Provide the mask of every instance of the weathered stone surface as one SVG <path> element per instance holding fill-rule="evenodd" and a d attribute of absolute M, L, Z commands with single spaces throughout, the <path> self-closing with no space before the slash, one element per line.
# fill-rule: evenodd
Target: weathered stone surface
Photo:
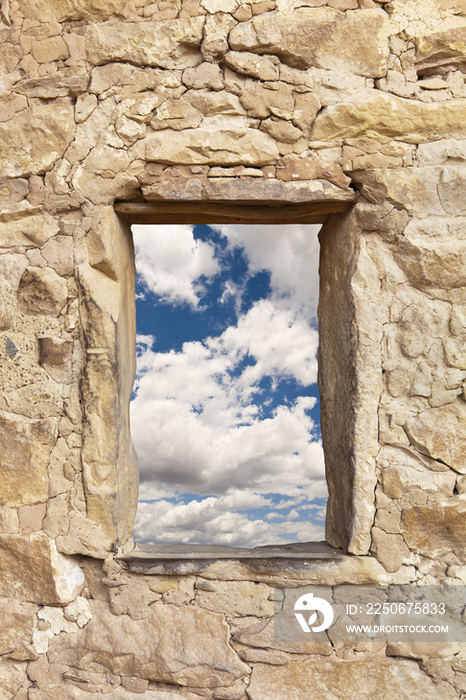
<path fill-rule="evenodd" d="M 78 552 L 88 556 L 104 559 L 108 554 L 111 549 L 112 541 L 103 531 L 99 524 L 87 518 L 84 513 L 72 512 L 69 517 L 69 523 L 65 534 L 60 534 L 57 538 L 57 550 L 63 554 L 71 555 Z M 103 513 L 102 515 L 103 519 L 107 519 L 109 514 Z M 71 484 L 67 487 L 71 489 Z"/>
<path fill-rule="evenodd" d="M 46 369 L 52 378 L 59 383 L 64 383 L 69 384 L 72 380 L 72 358 L 73 342 L 64 340 L 57 338 L 39 338 L 39 364 Z"/>
<path fill-rule="evenodd" d="M 48 496 L 47 465 L 48 459 L 58 434 L 57 419 L 49 418 L 42 420 L 30 420 L 19 415 L 0 411 L 0 469 L 2 484 L 2 492 L 0 497 L 2 505 L 15 506 L 45 502 Z"/>
<path fill-rule="evenodd" d="M 264 584 L 260 584 L 245 582 L 233 582 L 230 584 L 222 582 L 218 582 L 215 593 L 203 592 L 198 592 L 196 599 L 196 604 L 210 611 L 235 616 L 245 617 L 249 615 L 258 617 L 269 616 L 273 614 L 274 606 L 273 601 L 268 600 L 269 591 L 269 587 Z"/>
<path fill-rule="evenodd" d="M 264 81 L 276 81 L 280 79 L 279 60 L 275 57 L 269 58 L 265 56 L 261 56 L 245 51 L 240 52 L 232 51 L 225 55 L 224 60 L 226 65 L 233 70 L 239 73 L 251 76 Z"/>
<path fill-rule="evenodd" d="M 51 268 L 59 275 L 63 277 L 70 277 L 73 273 L 73 263 L 74 257 L 73 244 L 73 240 L 71 236 L 60 235 L 54 237 L 45 244 L 41 249 L 41 254 Z"/>
<path fill-rule="evenodd" d="M 296 68 L 304 69 L 313 66 L 319 68 L 349 70 L 354 73 L 369 77 L 382 77 L 386 72 L 388 53 L 388 25 L 386 17 L 376 10 L 362 10 L 342 14 L 330 8 L 320 8 L 316 9 L 300 8 L 291 13 L 284 14 L 278 13 L 265 14 L 240 24 L 231 31 L 229 39 L 230 47 L 234 50 L 276 54 L 284 62 Z"/>
<path fill-rule="evenodd" d="M 89 62 L 94 65 L 100 65 L 111 62 L 119 61 L 123 62 L 128 61 L 134 65 L 147 66 L 155 66 L 171 69 L 185 68 L 197 65 L 201 59 L 198 49 L 202 40 L 204 21 L 204 16 L 172 20 L 163 20 L 159 22 L 129 23 L 116 24 L 112 22 L 88 25 L 84 32 L 86 40 L 86 52 Z"/>
<path fill-rule="evenodd" d="M 73 106 L 65 104 L 33 104 L 27 109 L 22 111 L 12 122 L 0 123 L 0 177 L 19 177 L 34 174 L 41 174 L 52 167 L 57 162 L 72 140 L 74 131 Z"/>
<path fill-rule="evenodd" d="M 440 558 L 451 552 L 457 556 L 460 562 L 464 563 L 466 556 L 466 547 L 464 539 L 464 533 L 466 525 L 466 496 L 462 495 L 431 505 L 417 505 L 404 509 L 401 522 L 401 531 L 405 541 L 410 549 L 432 559 Z"/>
<path fill-rule="evenodd" d="M 169 164 L 180 164 L 239 165 L 262 166 L 271 164 L 278 159 L 279 153 L 276 143 L 270 136 L 256 130 L 243 129 L 218 129 L 214 131 L 199 128 L 176 132 L 167 129 L 162 135 L 155 134 L 148 137 L 146 144 L 146 158 L 151 161 Z"/>
<path fill-rule="evenodd" d="M 205 60 L 213 63 L 221 60 L 225 53 L 229 51 L 228 36 L 230 31 L 237 23 L 230 14 L 223 12 L 218 12 L 213 15 L 206 17 L 204 28 L 204 34 L 201 49 L 202 54 Z"/>
<path fill-rule="evenodd" d="M 457 472 L 466 475 L 466 406 L 463 401 L 457 400 L 456 402 L 442 407 L 429 409 L 406 422 L 405 429 L 412 444 L 422 452 L 437 460 L 443 462 Z"/>
<path fill-rule="evenodd" d="M 316 119 L 311 137 L 312 143 L 342 143 L 344 139 L 368 137 L 384 141 L 395 139 L 415 144 L 448 137 L 460 139 L 466 136 L 466 105 L 463 99 L 439 103 L 423 103 L 412 100 L 408 100 L 376 90 L 367 89 L 359 92 L 346 102 L 326 108 Z"/>
<path fill-rule="evenodd" d="M 389 498 L 402 498 L 410 490 L 414 488 L 419 488 L 428 493 L 435 493 L 447 498 L 453 496 L 456 480 L 456 475 L 450 471 L 439 473 L 427 470 L 421 471 L 408 467 L 398 466 L 387 466 L 382 473 L 382 477 L 384 492 Z"/>
<path fill-rule="evenodd" d="M 260 128 L 277 141 L 287 143 L 294 143 L 303 136 L 303 132 L 295 127 L 289 122 L 285 120 L 281 120 L 276 118 L 272 118 L 263 121 Z"/>
<path fill-rule="evenodd" d="M 228 645 L 228 628 L 222 616 L 192 607 L 179 608 L 173 605 L 155 604 L 146 618 L 134 621 L 126 615 L 115 616 L 109 613 L 107 605 L 101 601 L 93 601 L 94 618 L 83 630 L 67 638 L 65 644 L 58 638 L 51 640 L 49 647 L 49 658 L 52 662 L 69 664 L 77 668 L 88 668 L 92 663 L 92 669 L 183 685 L 202 687 L 228 686 L 249 673 L 249 667 L 244 664 Z"/>
<path fill-rule="evenodd" d="M 18 81 L 15 85 L 15 91 L 25 95 L 31 98 L 36 97 L 47 99 L 69 96 L 74 97 L 83 93 L 86 89 L 89 82 L 89 74 L 84 67 L 74 66 L 73 67 L 65 68 L 59 70 L 55 73 L 36 78 L 29 78 Z"/>
<path fill-rule="evenodd" d="M 51 2 L 48 0 L 20 0 L 19 5 L 22 13 L 28 18 L 34 20 L 41 19 L 41 21 L 47 22 L 85 19 L 92 20 L 99 20 L 106 19 L 113 14 L 120 12 L 126 4 L 125 0 L 54 0 Z"/>
<path fill-rule="evenodd" d="M 36 610 L 35 606 L 26 604 L 22 604 L 18 601 L 5 598 L 0 601 L 0 655 L 8 654 L 25 646 L 31 643 L 35 623 L 34 614 Z"/>
<path fill-rule="evenodd" d="M 73 600 L 81 591 L 84 585 L 84 574 L 76 562 L 58 553 L 54 542 L 40 532 L 27 535 L 0 535 L 0 595 L 4 597 L 11 597 L 43 605 L 56 605 L 66 604 Z"/>
<path fill-rule="evenodd" d="M 283 689 L 286 688 L 287 697 L 292 700 L 307 696 L 312 688 L 312 700 L 351 700 L 371 700 L 376 697 L 382 700 L 390 700 L 394 697 L 404 698 L 421 697 L 425 700 L 456 700 L 458 694 L 449 683 L 443 682 L 437 684 L 420 670 L 417 662 L 401 660 L 390 662 L 382 660 L 362 660 L 364 661 L 333 663 L 289 662 L 286 666 L 276 667 L 259 664 L 255 664 L 248 690 L 248 696 L 253 700 L 280 700 L 283 696 Z"/>
<path fill-rule="evenodd" d="M 389 534 L 385 532 L 377 527 L 373 527 L 371 532 L 372 538 L 372 542 L 371 551 L 381 563 L 388 572 L 393 572 L 398 571 L 403 564 L 410 560 L 411 554 L 402 537 L 398 534 Z"/>
<path fill-rule="evenodd" d="M 178 131 L 185 129 L 197 128 L 204 116 L 188 102 L 182 98 L 177 100 L 167 100 L 156 110 L 155 115 L 150 123 L 151 127 L 156 130 L 169 128 Z"/>
<path fill-rule="evenodd" d="M 0 661 L 0 700 L 11 700 L 22 685 L 26 678 L 26 670 L 27 664 L 3 658 Z"/>
<path fill-rule="evenodd" d="M 61 36 L 54 36 L 52 37 L 43 39 L 39 41 L 33 41 L 31 50 L 33 57 L 39 64 L 62 60 L 63 62 L 69 58 L 69 52 L 68 47 L 64 40 Z"/>
<path fill-rule="evenodd" d="M 186 87 L 196 89 L 204 89 L 209 88 L 213 90 L 222 90 L 224 86 L 223 83 L 223 76 L 220 67 L 215 63 L 204 62 L 197 66 L 184 71 L 182 77 L 183 83 Z"/>
<path fill-rule="evenodd" d="M 234 636 L 234 640 L 246 646 L 256 649 L 266 649 L 292 653 L 330 655 L 332 649 L 331 644 L 325 634 L 321 633 L 314 634 L 313 638 L 308 641 L 284 641 L 278 634 L 275 639 L 274 628 L 274 618 L 268 618 L 246 628 L 239 630 Z"/>
<path fill-rule="evenodd" d="M 11 73 L 15 68 L 22 57 L 22 52 L 20 46 L 14 46 L 10 44 L 3 44 L 2 49 L 2 53 L 0 57 L 0 75 L 5 75 Z"/>
<path fill-rule="evenodd" d="M 29 248 L 42 246 L 47 240 L 58 232 L 58 223 L 50 217 L 37 215 L 31 206 L 32 212 L 30 216 L 26 208 L 23 216 L 19 215 L 17 217 L 12 213 L 12 220 L 4 222 L 0 219 L 0 247 L 5 248 L 19 246 L 25 246 Z"/>
<path fill-rule="evenodd" d="M 430 33 L 416 38 L 416 51 L 415 64 L 418 75 L 431 75 L 446 74 L 452 71 L 459 70 L 466 73 L 466 27 L 450 27 L 447 31 Z"/>
<path fill-rule="evenodd" d="M 87 362 L 82 379 L 82 403 L 85 419 L 83 434 L 83 475 L 88 517 L 101 526 L 105 537 L 119 545 L 130 541 L 137 502 L 138 480 L 137 459 L 131 442 L 129 423 L 129 406 L 135 371 L 135 344 L 134 257 L 130 230 L 117 219 L 112 207 L 102 207 L 92 229 L 92 237 L 100 243 L 91 247 L 91 257 L 89 261 L 87 249 L 84 244 L 78 254 L 79 282 L 83 296 L 84 334 L 87 356 Z"/>
<path fill-rule="evenodd" d="M 29 267 L 24 273 L 21 279 L 18 290 L 18 297 L 23 309 L 26 313 L 58 316 L 67 302 L 67 292 L 66 281 L 50 268 L 45 268 Z"/>
<path fill-rule="evenodd" d="M 370 535 L 374 514 L 375 458 L 379 450 L 379 430 L 377 411 L 383 388 L 381 370 L 381 345 L 383 322 L 379 273 L 361 241 L 361 234 L 355 213 L 332 218 L 319 234 L 321 242 L 319 316 L 319 372 L 318 377 L 322 406 L 321 422 L 329 495 L 326 524 L 326 539 L 331 544 L 356 554 L 366 554 L 371 543 Z M 360 340 L 357 348 L 353 341 L 356 326 Z M 358 284 L 351 282 L 356 276 Z"/>
<path fill-rule="evenodd" d="M 428 216 L 444 216 L 445 211 L 440 201 L 438 188 L 441 168 L 420 168 L 407 167 L 399 170 L 381 168 L 357 171 L 353 173 L 353 181 L 360 187 L 363 194 L 370 201 L 380 204 L 386 201 L 404 208 L 410 215 L 422 218 Z"/>

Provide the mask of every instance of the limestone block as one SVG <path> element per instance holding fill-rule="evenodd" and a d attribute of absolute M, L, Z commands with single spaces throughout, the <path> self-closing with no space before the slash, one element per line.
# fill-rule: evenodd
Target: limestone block
<path fill-rule="evenodd" d="M 321 400 L 321 428 L 326 460 L 327 480 L 329 491 L 326 526 L 326 539 L 333 545 L 358 554 L 367 553 L 370 545 L 370 530 L 374 519 L 375 458 L 379 451 L 379 427 L 377 415 L 380 398 L 383 390 L 381 344 L 384 319 L 379 273 L 367 249 L 355 213 L 330 218 L 330 222 L 322 228 L 319 237 L 321 242 L 319 316 L 319 372 L 318 377 Z"/>
<path fill-rule="evenodd" d="M 241 617 L 252 616 L 261 617 L 273 615 L 274 605 L 273 601 L 268 600 L 269 592 L 269 587 L 264 584 L 250 582 L 218 582 L 217 589 L 214 593 L 199 591 L 196 597 L 196 604 L 212 612 L 223 613 L 230 616 L 237 616 Z"/>
<path fill-rule="evenodd" d="M 58 316 L 67 302 L 67 292 L 66 281 L 50 268 L 41 268 L 29 267 L 22 275 L 18 290 L 18 298 L 24 311 L 31 314 L 38 314 Z"/>
<path fill-rule="evenodd" d="M 32 44 L 32 54 L 35 60 L 39 63 L 48 63 L 54 61 L 67 60 L 69 57 L 69 51 L 67 45 L 61 36 L 56 36 L 38 41 L 34 41 Z"/>
<path fill-rule="evenodd" d="M 456 475 L 452 472 L 437 473 L 428 471 L 423 472 L 407 467 L 388 466 L 382 471 L 382 481 L 385 494 L 390 498 L 401 498 L 411 489 L 416 488 L 420 488 L 427 493 L 436 493 L 440 496 L 449 497 L 453 496 L 453 492 L 456 480 Z"/>
<path fill-rule="evenodd" d="M 294 108 L 295 106 L 292 89 L 286 83 L 280 82 L 264 84 L 258 81 L 247 78 L 242 81 L 241 88 L 238 92 L 241 103 L 251 117 L 264 119 L 273 114 L 278 117 L 286 119 L 292 119 L 294 115 Z"/>
<path fill-rule="evenodd" d="M 106 22 L 88 25 L 85 30 L 87 60 L 94 65 L 100 65 L 111 62 L 130 62 L 134 65 L 145 66 L 156 66 L 168 69 L 175 69 L 191 67 L 196 65 L 202 60 L 198 51 L 203 35 L 204 17 L 191 17 L 183 19 L 163 20 L 156 22 L 132 23 L 120 23 Z"/>
<path fill-rule="evenodd" d="M 59 97 L 74 96 L 81 95 L 86 89 L 89 82 L 89 74 L 84 67 L 77 66 L 60 69 L 55 73 L 35 78 L 29 78 L 18 81 L 15 85 L 15 91 L 24 95 L 30 98 L 37 97 L 44 99 L 49 99 Z"/>
<path fill-rule="evenodd" d="M 276 118 L 272 118 L 263 121 L 260 128 L 271 136 L 274 140 L 285 143 L 294 143 L 303 136 L 303 132 L 295 127 L 290 122 Z"/>
<path fill-rule="evenodd" d="M 21 59 L 23 54 L 21 48 L 18 46 L 13 46 L 13 45 L 4 43 L 2 47 L 2 53 L 0 57 L 0 75 L 6 75 L 12 72 L 15 68 L 18 63 Z"/>
<path fill-rule="evenodd" d="M 0 661 L 0 700 L 11 700 L 15 695 L 26 679 L 26 670 L 27 664 L 23 662 L 14 661 L 10 659 L 2 658 Z"/>
<path fill-rule="evenodd" d="M 58 428 L 56 418 L 47 418 L 43 420 L 32 420 L 16 414 L 0 411 L 0 469 L 2 484 L 1 505 L 16 506 L 46 502 L 48 495 L 48 485 L 46 468 L 50 453 L 57 438 Z"/>
<path fill-rule="evenodd" d="M 214 116 L 218 114 L 233 115 L 246 115 L 246 111 L 243 107 L 238 97 L 225 91 L 209 92 L 190 90 L 183 95 L 183 99 L 188 102 L 205 116 Z"/>
<path fill-rule="evenodd" d="M 429 165 L 452 164 L 452 161 L 456 161 L 455 165 L 459 165 L 459 162 L 466 161 L 466 141 L 463 140 L 451 139 L 446 138 L 432 143 L 420 144 L 417 149 L 417 157 L 418 161 L 421 166 Z"/>
<path fill-rule="evenodd" d="M 54 542 L 41 533 L 34 533 L 21 535 L 0 535 L 0 596 L 11 597 L 43 605 L 55 605 L 68 604 L 80 593 L 84 585 L 84 574 L 75 561 L 58 553 Z"/>
<path fill-rule="evenodd" d="M 92 670 L 96 670 L 186 686 L 209 688 L 232 685 L 235 681 L 247 675 L 250 669 L 239 658 L 228 645 L 228 628 L 222 616 L 192 607 L 181 607 L 157 603 L 151 606 L 150 614 L 142 620 L 133 620 L 127 615 L 111 615 L 104 601 L 92 601 L 94 617 L 84 629 L 68 637 L 65 644 L 57 637 L 49 642 L 49 659 L 56 663 L 65 663 L 79 669 L 85 669 L 92 665 Z"/>
<path fill-rule="evenodd" d="M 377 527 L 373 527 L 371 532 L 372 536 L 372 543 L 371 550 L 372 552 L 388 572 L 397 572 L 403 564 L 410 560 L 411 554 L 402 537 L 398 534 L 389 534 Z"/>
<path fill-rule="evenodd" d="M 368 137 L 384 142 L 392 139 L 414 144 L 424 143 L 448 137 L 460 139 L 464 139 L 466 132 L 466 105 L 464 100 L 454 100 L 438 103 L 422 103 L 418 101 L 405 99 L 377 90 L 366 89 L 359 92 L 341 104 L 331 106 L 324 110 L 316 119 L 312 133 L 312 143 L 342 143 L 344 139 Z"/>
<path fill-rule="evenodd" d="M 437 408 L 432 408 L 422 412 L 417 416 L 407 421 L 405 429 L 412 444 L 421 452 L 428 455 L 434 459 L 439 460 L 461 474 L 466 474 L 466 405 L 462 400 L 458 400 L 453 403 Z"/>
<path fill-rule="evenodd" d="M 18 511 L 19 525 L 21 533 L 38 531 L 42 529 L 42 522 L 45 516 L 47 507 L 45 503 L 43 503 L 36 505 L 26 505 L 19 508 Z"/>
<path fill-rule="evenodd" d="M 291 653 L 312 654 L 318 654 L 324 656 L 329 656 L 332 652 L 331 644 L 325 634 L 321 633 L 314 634 L 313 638 L 307 641 L 284 641 L 283 639 L 275 637 L 274 628 L 274 618 L 268 618 L 242 629 L 235 633 L 234 640 L 242 644 L 255 649 L 267 649 Z"/>
<path fill-rule="evenodd" d="M 444 345 L 445 361 L 448 366 L 464 370 L 466 370 L 466 336 L 462 336 L 458 337 L 444 338 Z"/>
<path fill-rule="evenodd" d="M 452 71 L 459 70 L 466 73 L 466 26 L 458 26 L 447 29 L 447 31 L 437 32 L 422 35 L 416 39 L 416 48 L 415 65 L 418 75 L 432 75 L 447 74 Z"/>
<path fill-rule="evenodd" d="M 33 631 L 35 626 L 34 614 L 37 608 L 30 604 L 24 604 L 10 598 L 0 599 L 0 654 L 3 655 L 11 653 L 31 643 Z"/>
<path fill-rule="evenodd" d="M 85 514 L 77 512 L 71 512 L 69 516 L 69 524 L 65 534 L 60 534 L 57 538 L 56 542 L 58 551 L 64 554 L 70 555 L 78 552 L 88 556 L 92 556 L 98 558 L 105 558 L 111 549 L 112 541 L 103 531 L 100 525 L 92 520 L 87 518 Z M 108 519 L 108 514 L 103 512 L 102 519 L 104 520 Z M 70 483 L 68 488 L 72 488 Z"/>
<path fill-rule="evenodd" d="M 260 664 L 254 666 L 247 696 L 252 700 L 278 700 L 285 687 L 289 698 L 306 698 L 312 688 L 312 700 L 353 700 L 371 700 L 376 697 L 380 700 L 390 700 L 394 697 L 402 698 L 421 697 L 425 700 L 456 700 L 458 694 L 448 682 L 434 683 L 431 678 L 421 671 L 417 662 L 405 660 L 390 661 L 366 659 L 359 661 L 316 663 L 311 661 L 299 662 L 290 662 L 284 666 L 276 667 Z"/>
<path fill-rule="evenodd" d="M 274 140 L 265 133 L 247 129 L 218 129 L 214 131 L 198 128 L 179 132 L 167 130 L 162 134 L 156 134 L 149 136 L 146 140 L 146 156 L 148 160 L 168 164 L 177 164 L 195 165 L 199 164 L 220 165 L 238 165 L 261 166 L 269 165 L 275 162 L 279 156 L 278 148 Z"/>
<path fill-rule="evenodd" d="M 178 131 L 185 129 L 197 128 L 204 116 L 197 109 L 181 97 L 177 100 L 168 99 L 156 110 L 155 114 L 150 123 L 151 127 L 156 130 L 169 128 Z"/>
<path fill-rule="evenodd" d="M 229 50 L 229 45 L 227 39 L 230 32 L 237 23 L 230 14 L 223 12 L 218 12 L 213 15 L 206 17 L 204 29 L 204 36 L 201 48 L 201 52 L 205 60 L 211 62 L 219 62 L 222 58 Z"/>
<path fill-rule="evenodd" d="M 81 385 L 84 420 L 82 456 L 88 518 L 101 526 L 106 538 L 122 545 L 131 538 L 134 517 L 137 504 L 138 478 L 137 460 L 131 443 L 129 421 L 129 406 L 135 371 L 135 346 L 134 255 L 130 230 L 117 219 L 112 207 L 101 207 L 96 214 L 91 231 L 95 244 L 91 246 L 89 262 L 86 245 L 82 245 L 78 255 L 79 283 L 83 297 L 82 312 L 83 330 L 86 347 L 87 360 Z"/>
<path fill-rule="evenodd" d="M 77 20 L 84 19 L 100 21 L 99 20 L 106 19 L 113 14 L 118 14 L 126 4 L 126 0 L 20 0 L 19 4 L 21 12 L 29 19 L 36 20 L 40 17 L 42 22 L 61 22 L 69 20 Z"/>
<path fill-rule="evenodd" d="M 222 90 L 224 86 L 223 83 L 223 76 L 220 67 L 214 63 L 204 62 L 195 67 L 189 68 L 183 72 L 182 80 L 186 87 L 194 89 L 202 89 L 209 88 L 213 90 Z"/>
<path fill-rule="evenodd" d="M 109 589 L 109 605 L 111 612 L 115 615 L 128 615 L 134 620 L 140 620 L 146 618 L 149 614 L 151 609 L 150 605 L 161 598 L 161 594 L 156 592 L 152 591 L 148 582 L 135 578 L 128 583 Z"/>
<path fill-rule="evenodd" d="M 64 340 L 57 338 L 39 338 L 39 363 L 50 375 L 56 382 L 69 384 L 72 380 L 72 360 L 73 342 Z"/>
<path fill-rule="evenodd" d="M 229 38 L 230 47 L 236 51 L 248 51 L 261 54 L 268 53 L 276 55 L 285 63 L 296 68 L 305 69 L 311 66 L 324 69 L 337 69 L 348 70 L 359 75 L 374 78 L 384 76 L 387 68 L 388 48 L 388 23 L 385 15 L 376 10 L 360 10 L 343 14 L 329 7 L 315 9 L 301 8 L 291 13 L 267 13 L 240 24 L 231 31 Z"/>
<path fill-rule="evenodd" d="M 401 533 L 409 548 L 413 551 L 433 559 L 441 558 L 452 552 L 458 557 L 460 563 L 464 563 L 466 559 L 466 550 L 464 538 L 464 532 L 466 525 L 466 495 L 459 496 L 430 505 L 416 505 L 404 509 L 401 521 Z"/>
<path fill-rule="evenodd" d="M 225 55 L 224 60 L 226 65 L 233 70 L 239 73 L 251 76 L 264 81 L 275 81 L 280 80 L 279 59 L 274 56 L 270 58 L 245 51 L 240 52 L 232 51 Z"/>
<path fill-rule="evenodd" d="M 10 122 L 0 123 L 0 177 L 17 177 L 41 174 L 50 169 L 61 157 L 73 138 L 74 128 L 74 109 L 72 105 L 64 104 L 32 104 L 28 109 L 24 110 Z"/>
<path fill-rule="evenodd" d="M 312 125 L 321 106 L 319 99 L 315 94 L 309 92 L 300 94 L 296 93 L 294 97 L 295 101 L 295 109 L 293 113 L 293 123 L 303 131 L 306 138 L 310 137 L 312 129 Z"/>
<path fill-rule="evenodd" d="M 12 213 L 12 220 L 4 222 L 0 220 L 0 248 L 6 248 L 20 246 L 24 246 L 29 248 L 42 246 L 48 239 L 58 233 L 58 222 L 53 217 L 36 215 L 36 211 L 31 206 L 32 212 L 30 213 L 26 208 L 22 217 L 20 212 L 15 219 Z"/>
<path fill-rule="evenodd" d="M 0 408 L 34 419 L 48 418 L 61 415 L 63 408 L 63 401 L 61 395 L 61 387 L 52 379 L 45 375 L 38 380 L 7 392 L 0 396 Z"/>
<path fill-rule="evenodd" d="M 442 169 L 438 185 L 438 189 L 440 201 L 445 211 L 452 216 L 466 216 L 466 204 L 464 201 L 464 194 L 466 190 L 466 176 L 464 172 L 464 168 L 453 167 L 449 166 Z"/>
<path fill-rule="evenodd" d="M 14 534 L 18 533 L 19 529 L 19 525 L 18 512 L 16 509 L 3 506 L 0 510 L 0 533 L 9 534 Z"/>
<path fill-rule="evenodd" d="M 59 275 L 63 277 L 70 277 L 73 273 L 73 240 L 71 236 L 59 235 L 48 241 L 41 249 L 41 254 L 47 262 L 49 266 Z"/>

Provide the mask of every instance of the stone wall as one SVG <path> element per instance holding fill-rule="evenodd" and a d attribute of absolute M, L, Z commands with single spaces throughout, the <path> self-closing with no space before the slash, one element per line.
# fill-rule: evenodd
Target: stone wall
<path fill-rule="evenodd" d="M 466 691 L 466 652 L 461 645 L 341 645 L 332 640 L 293 645 L 276 642 L 273 635 L 274 592 L 311 583 L 322 585 L 466 583 L 466 235 L 466 85 L 466 2 L 462 0 L 159 0 L 1 0 L 0 29 L 0 468 L 2 483 L 0 510 L 0 700 L 84 699 L 99 692 L 114 700 L 278 699 L 318 698 L 390 697 L 461 698 Z M 135 364 L 134 260 L 129 224 L 140 206 L 154 223 L 164 221 L 171 202 L 180 216 L 227 216 L 267 220 L 267 210 L 304 221 L 322 221 L 319 377 L 322 405 L 322 427 L 330 495 L 327 522 L 327 542 L 346 553 L 331 562 L 214 562 L 196 567 L 191 561 L 140 569 L 122 556 L 132 550 L 132 529 L 137 497 L 137 463 L 130 439 L 128 411 Z"/>

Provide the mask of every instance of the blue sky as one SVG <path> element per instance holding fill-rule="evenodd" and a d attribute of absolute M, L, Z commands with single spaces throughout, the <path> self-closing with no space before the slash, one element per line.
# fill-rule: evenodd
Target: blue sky
<path fill-rule="evenodd" d="M 137 272 L 137 326 L 138 370 L 131 409 L 133 438 L 140 462 L 141 484 L 135 535 L 138 542 L 189 542 L 255 546 L 262 544 L 323 539 L 326 490 L 319 426 L 319 407 L 316 380 L 318 265 L 317 226 L 133 226 Z"/>

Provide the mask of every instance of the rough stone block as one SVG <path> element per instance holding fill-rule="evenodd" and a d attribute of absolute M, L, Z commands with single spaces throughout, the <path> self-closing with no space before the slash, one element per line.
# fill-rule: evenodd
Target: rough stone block
<path fill-rule="evenodd" d="M 50 375 L 56 382 L 68 384 L 72 382 L 72 362 L 73 342 L 56 338 L 45 338 L 39 338 L 39 363 Z"/>
<path fill-rule="evenodd" d="M 0 177 L 17 177 L 41 174 L 50 169 L 60 158 L 72 140 L 75 126 L 74 121 L 74 109 L 72 105 L 62 104 L 33 104 L 28 109 L 24 110 L 10 122 L 0 123 Z"/>
<path fill-rule="evenodd" d="M 67 604 L 75 598 L 81 591 L 84 585 L 84 574 L 75 561 L 58 553 L 54 542 L 45 535 L 37 533 L 27 535 L 0 535 L 0 595 L 4 597 L 11 597 L 43 605 L 56 605 Z"/>
<path fill-rule="evenodd" d="M 466 559 L 466 544 L 464 538 L 464 533 L 466 525 L 466 495 L 461 495 L 454 498 L 430 505 L 417 505 L 404 509 L 401 522 L 401 532 L 409 548 L 413 551 L 433 559 L 437 559 L 451 553 L 457 556 L 460 563 L 464 563 Z"/>
<path fill-rule="evenodd" d="M 228 628 L 222 616 L 192 607 L 178 607 L 173 605 L 159 604 L 152 605 L 150 614 L 142 620 L 133 620 L 126 615 L 113 616 L 104 601 L 93 601 L 94 617 L 84 629 L 68 637 L 65 641 L 57 637 L 49 642 L 49 659 L 55 663 L 64 663 L 83 670 L 92 665 L 92 669 L 184 686 L 190 685 L 201 688 L 213 688 L 232 684 L 249 673 L 249 667 L 241 661 L 228 644 Z"/>
<path fill-rule="evenodd" d="M 50 268 L 41 268 L 29 267 L 24 273 L 21 279 L 18 290 L 18 297 L 25 313 L 58 316 L 67 302 L 67 290 L 66 281 L 58 275 Z"/>
<path fill-rule="evenodd" d="M 297 68 L 304 69 L 314 66 L 318 68 L 347 70 L 358 75 L 375 78 L 384 76 L 387 70 L 388 48 L 388 23 L 385 15 L 376 10 L 360 10 L 343 14 L 333 9 L 327 7 L 315 9 L 301 8 L 291 13 L 268 13 L 239 24 L 231 32 L 229 38 L 230 47 L 236 51 L 246 51 L 278 55 L 283 62 Z"/>
<path fill-rule="evenodd" d="M 25 208 L 23 217 L 19 216 L 17 212 L 12 212 L 12 221 L 0 221 L 0 247 L 5 248 L 19 246 L 24 246 L 29 248 L 42 246 L 46 241 L 58 232 L 58 223 L 52 217 L 44 216 L 40 216 L 35 213 L 39 210 L 31 208 L 31 213 Z"/>
<path fill-rule="evenodd" d="M 200 63 L 201 57 L 198 51 L 203 35 L 204 17 L 197 17 L 156 22 L 132 23 L 123 23 L 117 24 L 110 22 L 88 25 L 85 30 L 87 60 L 94 65 L 100 65 L 112 62 L 130 62 L 134 65 L 147 66 L 156 66 L 169 69 L 175 69 L 191 67 Z"/>
<path fill-rule="evenodd" d="M 466 406 L 462 400 L 458 400 L 450 405 L 429 409 L 406 422 L 405 429 L 412 444 L 421 452 L 448 465 L 451 469 L 462 474 L 466 474 Z"/>
<path fill-rule="evenodd" d="M 57 438 L 58 430 L 56 418 L 47 418 L 43 420 L 32 420 L 16 414 L 0 411 L 0 470 L 2 485 L 1 501 L 2 505 L 16 506 L 46 502 L 48 495 L 48 485 L 46 468 L 50 453 Z"/>

